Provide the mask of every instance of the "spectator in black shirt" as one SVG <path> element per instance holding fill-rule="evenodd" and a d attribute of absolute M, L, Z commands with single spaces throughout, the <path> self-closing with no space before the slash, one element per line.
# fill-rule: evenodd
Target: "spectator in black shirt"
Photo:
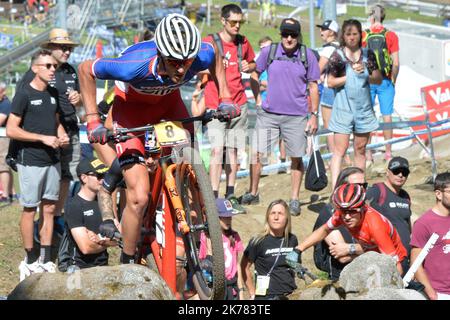
<path fill-rule="evenodd" d="M 250 299 L 263 300 L 288 300 L 287 295 L 291 294 L 296 288 L 294 271 L 288 265 L 285 260 L 285 256 L 295 248 L 298 244 L 297 237 L 291 233 L 291 216 L 289 212 L 289 207 L 284 200 L 275 200 L 269 206 L 266 212 L 265 223 L 265 230 L 260 234 L 252 238 L 244 252 L 241 264 L 243 280 L 250 294 Z M 254 279 L 251 270 L 253 263 L 257 273 L 256 288 L 254 284 Z"/>
<path fill-rule="evenodd" d="M 372 206 L 389 220 L 397 230 L 402 242 L 408 253 L 408 259 L 411 251 L 410 243 L 411 237 L 411 202 L 409 194 L 403 188 L 408 178 L 410 172 L 408 160 L 402 157 L 394 157 L 389 161 L 385 181 L 380 183 L 375 184 L 367 190 L 366 197 L 370 202 Z M 408 261 L 405 261 L 405 266 L 408 267 Z"/>
<path fill-rule="evenodd" d="M 31 82 L 23 86 L 16 94 L 12 102 L 12 109 L 7 122 L 7 136 L 18 141 L 18 149 L 17 166 L 21 193 L 20 199 L 23 209 L 20 226 L 24 246 L 27 256 L 19 267 L 21 280 L 35 272 L 54 272 L 56 267 L 51 261 L 51 245 L 53 230 L 53 221 L 55 210 L 55 204 L 59 196 L 60 167 L 59 160 L 59 148 L 68 145 L 69 141 L 67 134 L 59 121 L 59 108 L 57 92 L 47 84 L 54 78 L 57 65 L 56 61 L 48 50 L 41 50 L 33 55 L 31 67 L 36 76 Z M 35 256 L 33 249 L 33 223 L 37 208 L 41 203 L 42 207 L 41 214 L 43 218 L 40 228 L 40 257 Z"/>
<path fill-rule="evenodd" d="M 68 135 L 70 140 L 70 146 L 62 150 L 60 155 L 61 171 L 60 197 L 56 205 L 55 215 L 60 217 L 68 192 L 70 181 L 77 179 L 76 172 L 76 168 L 80 160 L 81 152 L 79 137 L 78 119 L 76 113 L 76 107 L 82 106 L 82 102 L 79 85 L 78 77 L 75 69 L 68 62 L 72 51 L 78 44 L 72 41 L 67 31 L 63 29 L 55 28 L 49 32 L 49 39 L 41 44 L 41 47 L 49 50 L 57 63 L 57 69 L 55 73 L 55 77 L 49 83 L 57 92 L 61 110 L 60 117 L 60 121 Z M 18 86 L 18 88 L 30 82 L 34 76 L 34 72 L 30 69 L 23 77 Z"/>
<path fill-rule="evenodd" d="M 324 240 L 314 246 L 314 261 L 317 268 L 328 273 L 329 280 L 338 280 L 342 269 L 358 255 L 363 253 L 362 247 L 354 240 L 348 230 L 345 226 L 340 226 L 337 230 L 333 230 Z M 357 167 L 348 167 L 341 171 L 337 179 L 336 188 L 346 183 L 360 183 L 365 184 L 364 171 Z M 313 228 L 314 231 L 326 223 L 333 214 L 334 209 L 331 203 L 327 203 L 321 210 Z"/>
<path fill-rule="evenodd" d="M 68 247 L 71 255 L 69 265 L 74 265 L 81 269 L 91 267 L 106 265 L 108 264 L 108 256 L 107 247 L 118 245 L 113 241 L 100 239 L 98 235 L 99 231 L 99 227 L 102 221 L 102 217 L 97 200 L 97 194 L 102 184 L 103 177 L 108 168 L 96 157 L 91 159 L 82 159 L 77 168 L 77 174 L 81 184 L 81 188 L 77 195 L 69 200 L 65 208 L 65 214 L 66 232 L 71 231 L 68 235 L 69 243 Z"/>

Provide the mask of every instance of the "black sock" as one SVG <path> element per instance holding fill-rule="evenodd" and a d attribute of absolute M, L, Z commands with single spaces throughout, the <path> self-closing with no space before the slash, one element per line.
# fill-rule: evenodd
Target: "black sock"
<path fill-rule="evenodd" d="M 120 259 L 120 262 L 123 264 L 134 264 L 135 262 L 135 256 L 133 255 L 129 255 L 125 253 L 122 251 Z"/>
<path fill-rule="evenodd" d="M 218 196 L 218 191 L 213 191 L 214 196 L 217 200 Z"/>
<path fill-rule="evenodd" d="M 226 191 L 225 198 L 226 198 L 231 195 L 234 195 L 234 186 L 227 186 Z"/>
<path fill-rule="evenodd" d="M 44 264 L 50 261 L 51 261 L 51 247 L 52 246 L 48 245 L 47 246 L 41 245 L 40 250 L 40 260 L 43 261 Z"/>
<path fill-rule="evenodd" d="M 25 249 L 26 253 L 26 263 L 29 264 L 30 264 L 36 261 L 38 258 L 37 252 L 32 248 L 30 249 Z"/>
<path fill-rule="evenodd" d="M 286 159 L 284 158 L 280 158 L 280 160 L 282 163 L 286 162 Z"/>

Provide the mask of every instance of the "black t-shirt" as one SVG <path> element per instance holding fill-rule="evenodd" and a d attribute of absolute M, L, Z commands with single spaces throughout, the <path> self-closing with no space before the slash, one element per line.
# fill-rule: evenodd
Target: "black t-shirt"
<path fill-rule="evenodd" d="M 61 109 L 60 120 L 67 133 L 79 131 L 78 126 L 78 121 L 75 107 L 69 102 L 67 92 L 69 87 L 70 88 L 80 92 L 78 77 L 74 68 L 69 63 L 64 63 L 55 71 L 55 79 L 49 82 L 49 85 L 57 90 Z M 31 69 L 29 69 L 22 78 L 17 87 L 28 84 L 32 81 L 35 75 Z"/>
<path fill-rule="evenodd" d="M 13 98 L 11 112 L 16 115 L 22 118 L 20 126 L 23 130 L 34 133 L 51 136 L 57 136 L 57 113 L 59 113 L 58 95 L 55 89 L 50 87 L 43 91 L 38 91 L 27 84 L 20 89 Z M 17 158 L 18 162 L 23 165 L 43 167 L 57 163 L 59 160 L 59 151 L 47 146 L 40 142 L 32 142 L 18 141 L 18 154 Z"/>
<path fill-rule="evenodd" d="M 410 256 L 411 224 L 411 216 L 412 212 L 410 207 L 411 203 L 409 194 L 405 190 L 401 189 L 398 195 L 396 194 L 383 183 L 375 185 L 367 189 L 366 197 L 370 202 L 372 207 L 378 211 L 390 221 L 397 230 L 401 239 L 402 243 Z M 379 203 L 381 192 L 380 188 L 383 188 L 385 193 L 385 199 L 381 205 Z"/>
<path fill-rule="evenodd" d="M 293 271 L 286 262 L 285 257 L 291 251 L 299 244 L 296 236 L 290 233 L 288 244 L 284 242 L 281 248 L 281 252 L 277 262 L 270 275 L 270 280 L 269 287 L 267 291 L 267 295 L 275 295 L 290 294 L 297 288 L 295 282 L 295 275 Z M 255 245 L 254 243 L 254 239 L 251 239 L 249 244 L 243 254 L 255 265 L 255 269 L 259 275 L 266 276 L 274 264 L 279 253 L 281 243 L 284 237 L 275 237 L 268 235 Z"/>
<path fill-rule="evenodd" d="M 66 226 L 69 230 L 79 227 L 85 227 L 89 230 L 97 234 L 99 233 L 99 227 L 102 221 L 102 218 L 97 201 L 88 201 L 82 198 L 78 194 L 71 198 L 65 208 L 65 215 L 64 215 Z M 99 253 L 84 255 L 79 249 L 70 231 L 69 236 L 69 248 L 76 248 L 74 258 L 75 264 L 81 268 L 85 268 L 106 265 L 108 264 L 108 253 L 106 249 Z"/>
<path fill-rule="evenodd" d="M 314 246 L 314 260 L 317 268 L 328 273 L 331 280 L 338 280 L 341 272 L 345 265 L 341 263 L 331 255 L 329 251 L 329 247 L 325 240 L 321 241 L 321 242 Z M 319 228 L 326 223 L 333 214 L 333 210 L 332 205 L 328 203 L 321 210 L 313 228 L 314 231 Z M 340 232 L 344 239 L 346 243 L 355 243 L 353 238 L 345 226 L 342 225 L 337 228 Z"/>

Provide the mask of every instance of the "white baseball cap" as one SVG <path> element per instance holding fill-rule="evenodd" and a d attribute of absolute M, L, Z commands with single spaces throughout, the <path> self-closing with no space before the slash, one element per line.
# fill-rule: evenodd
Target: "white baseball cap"
<path fill-rule="evenodd" d="M 340 28 L 338 23 L 336 21 L 332 20 L 326 20 L 321 24 L 323 25 L 315 25 L 318 27 L 322 29 L 327 29 L 335 32 L 338 33 Z"/>

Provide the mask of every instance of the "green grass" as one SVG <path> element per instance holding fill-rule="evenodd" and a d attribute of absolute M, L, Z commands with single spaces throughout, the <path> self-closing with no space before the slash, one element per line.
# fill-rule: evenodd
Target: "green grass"
<path fill-rule="evenodd" d="M 259 7 L 250 8 L 249 19 L 249 23 L 242 26 L 240 32 L 248 38 L 253 48 L 257 51 L 259 39 L 265 36 L 269 36 L 276 41 L 279 41 L 279 32 L 278 27 L 281 20 L 279 17 L 276 22 L 277 28 L 264 27 L 258 22 L 259 16 Z M 387 8 L 387 20 L 402 19 L 438 25 L 442 25 L 442 19 L 425 16 L 412 12 L 406 12 L 400 9 L 394 8 Z M 211 27 L 205 25 L 202 31 L 202 36 L 206 36 L 207 34 L 221 30 L 222 26 L 220 22 L 220 7 L 231 2 L 220 0 L 213 3 L 214 7 L 211 14 Z M 367 16 L 364 7 L 359 7 L 347 6 L 347 14 L 344 16 L 339 16 L 338 21 L 341 25 L 344 20 L 351 18 L 357 18 L 361 21 L 365 20 Z M 310 47 L 309 20 L 309 10 L 304 10 L 299 14 L 302 28 L 303 42 Z M 292 12 L 295 8 L 286 6 L 277 6 L 276 13 L 278 15 L 286 16 Z M 319 29 L 315 28 L 316 47 L 320 45 L 320 38 Z M 198 0 L 191 0 L 190 3 L 197 7 L 206 1 Z M 320 11 L 315 9 L 315 24 L 324 19 L 318 17 Z M 197 26 L 201 27 L 201 22 L 197 22 Z"/>

